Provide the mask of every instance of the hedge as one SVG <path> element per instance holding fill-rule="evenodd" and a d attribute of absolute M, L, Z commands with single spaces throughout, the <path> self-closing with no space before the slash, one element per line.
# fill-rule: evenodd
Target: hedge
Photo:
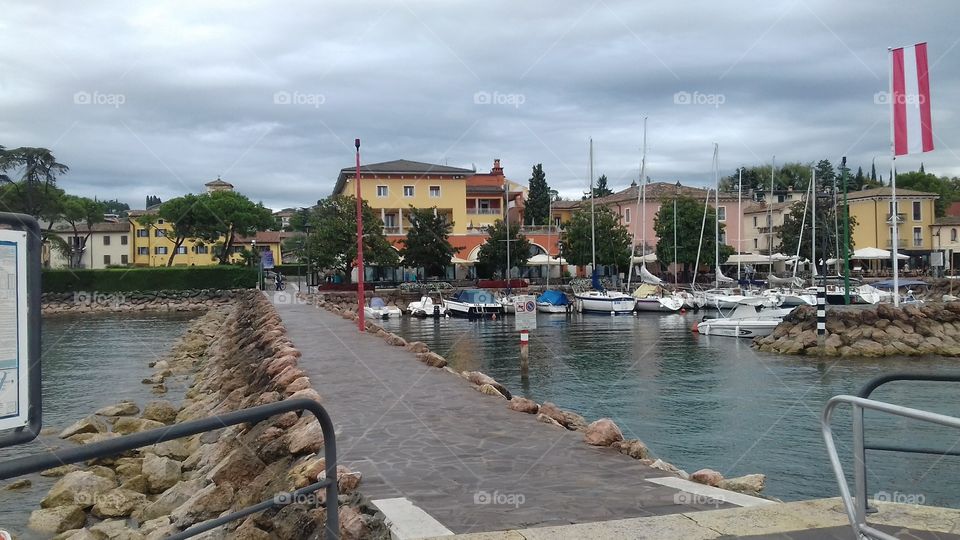
<path fill-rule="evenodd" d="M 72 270 L 64 269 L 51 269 L 42 271 L 42 291 L 54 293 L 81 291 L 95 291 L 114 292 L 171 290 L 255 288 L 257 280 L 257 269 L 231 265 L 210 266 L 139 268 L 81 269 Z"/>

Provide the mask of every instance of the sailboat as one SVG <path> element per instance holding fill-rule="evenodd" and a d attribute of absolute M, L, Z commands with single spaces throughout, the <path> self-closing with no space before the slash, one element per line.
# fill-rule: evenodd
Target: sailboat
<path fill-rule="evenodd" d="M 779 305 L 783 307 L 795 307 L 805 305 L 816 305 L 816 294 L 803 289 L 803 280 L 796 275 L 800 259 L 800 250 L 802 243 L 802 233 L 797 243 L 796 259 L 794 263 L 792 276 L 788 278 L 780 278 L 773 274 L 772 269 L 767 278 L 768 289 L 761 294 L 768 297 L 779 299 Z M 801 224 L 801 231 L 803 231 L 811 194 L 815 193 L 813 189 L 813 181 L 808 189 L 808 197 L 805 202 L 804 214 Z M 811 223 L 815 224 L 815 215 Z"/>
<path fill-rule="evenodd" d="M 646 126 L 647 120 L 645 116 L 643 130 L 643 142 L 640 172 L 640 184 L 637 201 L 638 211 L 641 215 L 641 223 L 642 237 L 640 277 L 642 285 L 635 290 L 632 295 L 635 301 L 636 311 L 677 312 L 683 307 L 683 299 L 670 295 L 665 295 L 662 288 L 662 280 L 647 270 L 645 265 L 646 245 L 646 199 L 645 194 L 647 185 L 645 168 L 646 160 Z M 630 290 L 633 271 L 633 257 L 636 236 L 634 233 L 631 244 L 631 258 L 627 289 Z"/>
<path fill-rule="evenodd" d="M 510 258 L 510 234 L 509 211 L 509 181 L 504 178 L 504 224 L 506 228 L 506 275 L 507 289 L 505 294 L 496 300 L 502 307 L 503 314 L 515 315 L 515 308 L 517 296 L 511 293 L 511 288 L 512 280 Z"/>
<path fill-rule="evenodd" d="M 591 219 L 591 231 L 592 263 L 591 268 L 593 289 L 575 293 L 574 297 L 580 311 L 586 313 L 605 313 L 613 315 L 632 313 L 635 307 L 635 302 L 632 296 L 618 291 L 609 291 L 605 289 L 600 281 L 596 266 L 596 245 L 594 217 L 595 213 L 595 195 L 593 181 L 593 142 L 591 137 L 590 142 L 590 162 L 589 166 L 590 184 Z"/>

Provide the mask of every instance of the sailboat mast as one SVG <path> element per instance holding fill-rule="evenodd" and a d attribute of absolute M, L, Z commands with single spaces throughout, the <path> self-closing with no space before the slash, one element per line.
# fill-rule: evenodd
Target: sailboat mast
<path fill-rule="evenodd" d="M 640 185 L 638 189 L 637 207 L 634 216 L 634 229 L 631 235 L 631 245 L 627 287 L 628 293 L 632 288 L 633 259 L 636 245 L 636 216 L 641 213 L 640 205 L 641 203 L 641 192 L 644 196 L 643 203 L 643 217 L 640 225 L 644 239 L 641 251 L 643 255 L 645 244 L 645 186 L 643 185 L 645 176 L 646 138 L 646 124 L 647 118 L 644 116 L 643 131 L 642 154 L 639 173 Z"/>
<path fill-rule="evenodd" d="M 738 170 L 738 221 L 738 229 L 737 250 L 738 254 L 737 267 L 737 277 L 738 283 L 741 278 L 741 264 L 739 255 L 742 251 L 742 193 L 742 166 Z"/>
<path fill-rule="evenodd" d="M 591 217 L 591 240 L 592 262 L 591 273 L 596 274 L 596 260 L 595 237 L 595 205 L 594 174 L 593 166 L 594 164 L 593 145 L 592 136 L 589 141 L 589 165 L 590 187 Z"/>
<path fill-rule="evenodd" d="M 772 213 L 773 215 L 772 207 L 774 203 L 774 182 L 775 160 L 775 154 L 772 158 L 771 167 L 770 198 L 770 203 L 768 206 L 767 220 L 768 258 L 769 273 L 773 274 L 772 243 Z"/>
<path fill-rule="evenodd" d="M 504 221 L 506 228 L 506 268 L 507 290 L 510 291 L 511 280 L 510 261 L 510 235 L 509 212 L 509 182 L 505 177 L 504 182 Z"/>
<path fill-rule="evenodd" d="M 718 143 L 714 143 L 713 167 L 714 171 L 715 187 L 714 185 L 715 193 L 715 267 L 717 286 L 719 286 L 720 265 L 719 258 L 719 179 L 718 169 L 719 165 L 718 160 Z"/>
<path fill-rule="evenodd" d="M 811 264 L 813 269 L 812 276 L 812 284 L 816 287 L 815 277 L 817 273 L 816 244 L 816 205 L 818 192 L 816 182 L 816 172 L 815 168 L 811 168 L 812 200 L 811 209 Z"/>

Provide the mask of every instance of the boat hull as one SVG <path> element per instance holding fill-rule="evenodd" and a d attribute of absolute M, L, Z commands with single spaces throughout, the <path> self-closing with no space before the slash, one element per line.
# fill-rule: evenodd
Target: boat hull
<path fill-rule="evenodd" d="M 374 308 L 368 306 L 364 308 L 364 314 L 366 318 L 375 319 L 381 319 L 396 318 L 402 316 L 402 311 L 398 308 L 394 307 Z"/>
<path fill-rule="evenodd" d="M 574 295 L 580 306 L 580 311 L 585 313 L 626 314 L 632 313 L 635 308 L 635 301 L 632 297 L 625 295 L 612 296 L 604 295 Z"/>
<path fill-rule="evenodd" d="M 489 318 L 495 316 L 499 316 L 503 314 L 503 307 L 500 303 L 492 304 L 477 304 L 461 302 L 454 300 L 446 300 L 445 303 L 447 310 L 447 314 L 453 317 L 468 318 Z"/>
<path fill-rule="evenodd" d="M 552 304 L 545 302 L 539 302 L 537 305 L 537 311 L 541 313 L 554 314 L 564 314 L 568 312 L 569 304 L 565 305 L 558 305 Z"/>
<path fill-rule="evenodd" d="M 710 336 L 721 336 L 743 338 L 747 338 L 764 337 L 772 334 L 776 327 L 781 322 L 776 320 L 764 321 L 759 321 L 724 319 L 717 319 L 715 320 L 709 320 L 698 323 L 697 330 L 700 334 Z"/>
<path fill-rule="evenodd" d="M 646 298 L 638 298 L 635 300 L 636 304 L 636 310 L 640 312 L 676 312 L 683 308 L 684 303 L 682 299 L 670 297 L 648 297 Z"/>

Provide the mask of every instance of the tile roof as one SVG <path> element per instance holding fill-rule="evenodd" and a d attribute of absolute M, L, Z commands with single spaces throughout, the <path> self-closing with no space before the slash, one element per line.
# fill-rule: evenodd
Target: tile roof
<path fill-rule="evenodd" d="M 847 196 L 848 200 L 854 200 L 881 197 L 885 197 L 889 198 L 891 195 L 891 187 L 880 187 L 860 191 L 848 192 Z M 918 191 L 906 189 L 897 189 L 897 197 L 932 197 L 939 198 L 938 194 L 934 193 Z"/>
<path fill-rule="evenodd" d="M 361 173 L 386 174 L 427 174 L 450 175 L 474 175 L 476 171 L 468 169 L 400 159 L 391 161 L 361 165 Z M 355 166 L 341 169 L 333 193 L 338 193 L 342 190 L 347 178 L 353 176 L 356 170 Z"/>
<path fill-rule="evenodd" d="M 89 230 L 85 224 L 78 224 L 77 228 L 77 232 L 83 233 L 90 232 L 91 228 L 93 232 L 128 232 L 131 228 L 128 220 L 124 219 L 116 222 L 103 222 L 94 224 Z M 68 223 L 59 222 L 54 225 L 53 230 L 55 232 L 73 233 L 73 227 Z"/>

